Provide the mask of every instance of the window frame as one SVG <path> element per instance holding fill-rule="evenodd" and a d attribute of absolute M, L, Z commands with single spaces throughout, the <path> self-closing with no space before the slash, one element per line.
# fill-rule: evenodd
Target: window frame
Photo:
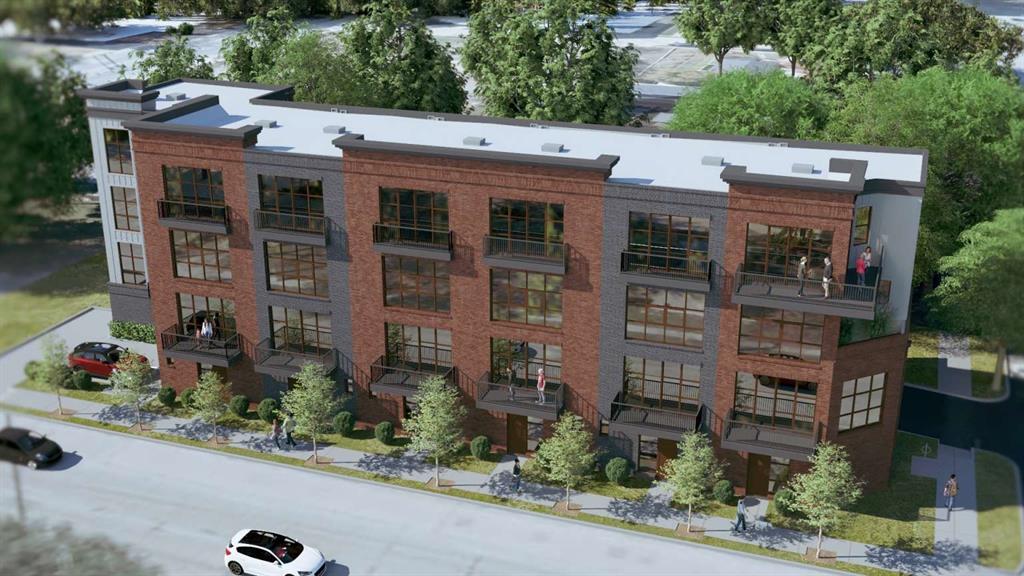
<path fill-rule="evenodd" d="M 231 259 L 230 241 L 228 235 L 171 229 L 169 233 L 174 277 L 220 283 L 231 283 L 233 279 Z M 184 268 L 186 274 L 181 273 Z"/>
<path fill-rule="evenodd" d="M 545 372 L 545 382 L 550 383 L 561 383 L 561 371 L 564 361 L 564 351 L 561 345 L 496 337 L 491 337 L 490 342 L 490 363 L 492 382 L 507 383 L 508 379 L 507 368 L 511 367 L 513 384 L 519 386 L 536 386 L 538 368 L 543 368 Z M 531 352 L 540 352 L 531 356 Z"/>
<path fill-rule="evenodd" d="M 383 284 L 382 288 L 384 306 L 389 307 L 448 313 L 451 308 L 450 271 L 448 262 L 398 255 L 384 254 L 381 258 Z M 414 266 L 414 271 L 406 270 L 409 265 Z M 412 305 L 408 305 L 410 298 Z"/>
<path fill-rule="evenodd" d="M 310 179 L 287 176 L 263 174 L 257 174 L 260 209 L 278 214 L 313 217 L 324 217 L 324 208 L 323 180 L 318 179 Z M 286 197 L 288 202 L 282 202 Z M 267 201 L 273 199 L 273 204 Z M 305 209 L 295 209 L 301 207 Z"/>
<path fill-rule="evenodd" d="M 450 230 L 448 195 L 446 192 L 387 187 L 379 187 L 378 192 L 380 223 L 407 228 L 446 232 Z"/>
<path fill-rule="evenodd" d="M 388 365 L 394 365 L 400 363 L 415 365 L 417 371 L 428 371 L 438 373 L 444 372 L 453 366 L 452 357 L 452 331 L 447 329 L 395 323 L 385 323 L 385 358 Z M 409 358 L 409 351 L 415 352 L 415 358 Z M 400 337 L 402 341 L 397 341 L 395 337 Z M 425 338 L 429 334 L 433 339 Z"/>
<path fill-rule="evenodd" d="M 130 135 L 128 130 L 113 128 L 103 128 L 103 135 L 108 172 L 113 174 L 134 175 L 134 170 L 132 160 L 132 155 Z"/>
<path fill-rule="evenodd" d="M 318 355 L 333 349 L 333 334 L 331 326 L 331 315 L 295 309 L 279 306 L 269 306 L 269 315 L 272 347 L 276 350 Z"/>
<path fill-rule="evenodd" d="M 489 235 L 493 237 L 512 240 L 522 240 L 542 243 L 546 246 L 564 244 L 565 209 L 563 203 L 553 203 L 504 198 L 490 198 L 489 207 Z M 542 231 L 539 235 L 532 229 L 538 225 Z"/>
<path fill-rule="evenodd" d="M 881 423 L 885 404 L 885 399 L 887 372 L 881 372 L 844 381 L 841 393 L 839 416 L 837 423 L 838 433 L 847 432 Z M 864 420 L 859 425 L 856 421 L 858 414 L 864 414 Z M 864 405 L 858 408 L 858 398 L 864 398 Z M 860 384 L 866 379 L 866 389 L 860 389 Z M 875 420 L 871 421 L 872 413 L 876 414 Z M 877 396 L 877 404 L 873 403 Z"/>
<path fill-rule="evenodd" d="M 137 232 L 141 231 L 141 220 L 139 208 L 137 189 L 129 187 L 117 186 L 110 186 L 110 195 L 114 218 L 115 229 Z"/>
<path fill-rule="evenodd" d="M 213 328 L 221 333 L 215 335 L 215 339 L 226 339 L 237 334 L 236 314 L 235 300 L 211 296 L 198 295 L 179 291 L 175 296 L 176 297 L 178 324 L 180 329 L 188 336 L 195 332 L 194 326 L 190 331 L 187 327 L 185 319 L 191 317 L 194 324 L 194 317 L 198 312 L 202 311 L 208 314 L 217 312 L 223 320 L 221 325 Z M 185 312 L 192 312 L 186 315 Z"/>
<path fill-rule="evenodd" d="M 704 331 L 706 319 L 706 294 L 696 291 L 632 284 L 628 284 L 626 288 L 625 340 L 646 342 L 696 350 L 704 348 Z M 681 295 L 684 301 L 683 308 L 669 304 L 674 294 L 676 299 Z M 660 293 L 664 293 L 663 304 L 651 304 L 651 298 Z M 670 329 L 680 333 L 681 340 L 677 341 L 669 339 Z M 672 316 L 682 317 L 682 324 L 672 323 L 668 320 Z M 637 336 L 631 334 L 631 327 L 642 327 Z M 656 333 L 660 326 L 661 339 L 651 337 L 652 332 Z M 701 301 L 699 308 L 690 306 L 690 302 Z M 699 317 L 699 329 L 695 321 L 690 319 Z M 636 302 L 642 297 L 644 301 L 641 306 Z M 662 321 L 655 321 L 660 314 Z M 641 290 L 643 295 L 638 295 Z"/>
<path fill-rule="evenodd" d="M 710 217 L 653 213 L 638 211 L 629 211 L 627 244 L 628 251 L 651 256 L 679 256 L 707 261 L 710 248 Z M 674 240 L 680 236 L 684 238 L 683 247 L 677 247 Z M 663 245 L 655 244 L 655 237 L 665 235 Z M 676 227 L 676 223 L 681 223 L 685 221 L 685 232 L 683 226 Z M 638 241 L 641 236 L 646 236 L 646 242 Z M 644 227 L 639 225 L 645 223 Z"/>
<path fill-rule="evenodd" d="M 812 277 L 811 270 L 817 271 L 824 267 L 824 257 L 830 256 L 835 240 L 833 230 L 779 226 L 748 221 L 746 232 L 743 271 L 750 273 L 790 277 L 796 277 L 801 256 L 808 256 L 808 278 Z M 820 279 L 821 275 L 818 271 L 816 277 Z"/>
<path fill-rule="evenodd" d="M 490 283 L 490 320 L 560 329 L 564 320 L 564 302 L 563 297 L 564 275 L 539 272 L 498 268 L 491 268 L 489 273 Z M 539 282 L 540 287 L 530 286 Z M 530 304 L 539 302 L 539 306 Z"/>
<path fill-rule="evenodd" d="M 636 356 L 625 356 L 623 362 L 623 398 L 626 404 L 630 404 L 686 413 L 695 413 L 700 408 L 701 366 L 670 361 L 665 361 Z M 666 395 L 666 388 L 678 387 L 678 395 Z M 657 396 L 649 395 L 649 391 L 656 388 Z M 672 375 L 673 370 L 678 373 L 678 378 Z"/>
<path fill-rule="evenodd" d="M 188 166 L 179 166 L 163 165 L 162 170 L 164 189 L 164 199 L 194 206 L 226 206 L 226 201 L 224 193 L 223 174 L 221 170 Z M 191 194 L 185 194 L 186 190 L 190 190 Z M 201 194 L 203 190 L 207 191 L 205 195 Z"/>
<path fill-rule="evenodd" d="M 117 242 L 121 283 L 131 285 L 144 285 L 148 283 L 148 276 L 146 271 L 144 249 L 143 245 L 129 242 Z M 123 250 L 128 247 L 128 254 Z M 126 266 L 127 261 L 132 266 Z"/>
<path fill-rule="evenodd" d="M 321 246 L 273 241 L 263 242 L 264 258 L 264 278 L 269 292 L 319 298 L 329 298 L 330 283 L 326 248 Z M 304 289 L 303 286 L 313 286 L 311 291 Z"/>
<path fill-rule="evenodd" d="M 872 211 L 872 206 L 860 206 L 855 208 L 854 217 L 852 243 L 855 246 L 868 244 L 870 239 L 870 230 Z M 863 218 L 864 222 L 862 222 L 862 214 Z"/>
<path fill-rule="evenodd" d="M 816 364 L 820 364 L 824 340 L 825 315 L 821 314 L 781 310 L 750 305 L 741 305 L 739 333 L 737 345 L 737 354 L 747 356 L 758 356 L 791 360 Z M 799 350 L 796 358 L 790 358 L 791 354 L 785 354 L 787 347 L 797 346 Z M 818 342 L 805 341 L 807 334 L 812 334 L 815 328 L 818 333 Z M 772 336 L 772 331 L 767 329 L 772 324 L 778 324 L 777 337 Z M 775 352 L 765 352 L 766 344 L 775 344 Z M 799 333 L 796 340 L 786 338 L 798 329 Z M 810 318 L 820 318 L 820 325 L 806 320 Z M 763 311 L 763 316 L 751 316 L 750 312 Z M 805 355 L 805 351 L 817 350 L 817 354 Z M 752 348 L 744 344 L 752 341 L 757 344 Z M 752 325 L 757 327 L 755 334 L 749 331 Z M 794 315 L 800 315 L 801 320 L 797 322 L 793 319 Z"/>
<path fill-rule="evenodd" d="M 734 384 L 734 398 L 732 410 L 738 420 L 743 420 L 774 427 L 808 431 L 814 431 L 818 383 L 779 378 L 737 371 Z M 801 386 L 811 389 L 813 401 L 807 402 L 808 393 L 800 394 Z M 753 388 L 745 389 L 741 382 L 744 377 L 753 382 Z M 750 411 L 746 410 L 747 406 L 742 402 L 741 398 L 750 398 Z M 792 393 L 781 393 L 785 386 L 791 386 Z M 770 404 L 771 409 L 769 414 L 765 414 L 764 404 Z M 793 407 L 787 412 L 778 408 L 788 405 Z M 763 390 L 771 390 L 773 394 L 759 394 Z M 810 406 L 801 412 L 799 406 Z"/>

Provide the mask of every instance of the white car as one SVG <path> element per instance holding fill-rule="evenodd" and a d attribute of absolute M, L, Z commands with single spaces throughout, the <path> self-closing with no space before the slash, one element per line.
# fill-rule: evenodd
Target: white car
<path fill-rule="evenodd" d="M 327 565 L 321 552 L 311 547 L 307 547 L 292 539 L 272 532 L 257 530 L 241 530 L 234 535 L 225 549 L 224 563 L 232 575 L 239 576 L 246 574 L 253 576 L 323 576 L 326 572 Z"/>

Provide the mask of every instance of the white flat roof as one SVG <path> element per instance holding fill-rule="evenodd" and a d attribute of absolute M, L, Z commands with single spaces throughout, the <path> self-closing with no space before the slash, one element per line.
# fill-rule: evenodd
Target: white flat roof
<path fill-rule="evenodd" d="M 189 99 L 205 95 L 218 95 L 219 104 L 165 121 L 169 124 L 214 128 L 238 128 L 264 120 L 276 120 L 276 128 L 263 128 L 253 149 L 339 158 L 343 152 L 331 143 L 339 134 L 322 132 L 326 125 L 344 126 L 346 133 L 363 134 L 364 140 L 465 150 L 512 153 L 592 160 L 603 154 L 619 156 L 608 182 L 725 192 L 729 185 L 720 178 L 723 167 L 702 165 L 704 156 L 722 157 L 725 164 L 746 166 L 748 174 L 782 176 L 821 181 L 849 182 L 848 173 L 829 172 L 829 160 L 837 158 L 868 161 L 865 178 L 915 182 L 921 182 L 923 155 L 917 152 L 806 147 L 791 143 L 787 146 L 771 146 L 766 142 L 704 138 L 661 138 L 642 132 L 552 126 L 543 128 L 483 121 L 461 122 L 448 115 L 444 121 L 381 114 L 351 113 L 251 104 L 250 100 L 270 92 L 266 89 L 184 81 L 161 87 L 156 104 L 158 111 L 182 102 L 166 100 L 166 93 L 183 92 Z M 463 145 L 465 137 L 485 137 L 486 146 Z M 813 174 L 792 172 L 796 163 L 814 165 Z M 563 152 L 542 152 L 545 142 L 564 145 Z"/>

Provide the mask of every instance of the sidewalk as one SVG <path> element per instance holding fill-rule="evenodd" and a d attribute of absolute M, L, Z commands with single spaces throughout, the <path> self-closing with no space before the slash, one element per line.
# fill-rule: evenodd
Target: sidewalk
<path fill-rule="evenodd" d="M 940 444 L 936 458 L 912 457 L 911 466 L 912 475 L 936 478 L 936 511 L 935 536 L 936 548 L 943 542 L 958 542 L 972 554 L 971 561 L 978 562 L 979 538 L 975 475 L 975 459 L 972 451 Z M 956 474 L 959 488 L 959 492 L 951 511 L 946 509 L 946 499 L 943 494 L 945 483 L 951 474 Z"/>
<path fill-rule="evenodd" d="M 938 346 L 939 365 L 938 370 L 938 390 L 943 393 L 972 399 L 971 372 L 971 358 L 968 338 L 942 332 L 939 337 Z"/>
<path fill-rule="evenodd" d="M 972 505 L 965 494 L 972 492 L 973 470 L 968 471 L 958 452 L 940 450 L 940 458 L 932 473 L 948 475 L 950 457 L 958 468 L 963 498 L 957 503 L 951 530 L 936 528 L 935 553 L 928 555 L 826 537 L 823 549 L 836 552 L 838 561 L 916 574 L 1006 574 L 977 565 L 977 539 L 976 520 L 972 546 L 961 540 L 970 538 L 969 530 L 957 528 L 969 522 L 969 511 L 958 508 Z M 614 499 L 594 494 L 573 492 L 572 501 L 583 513 L 673 530 L 686 520 L 686 513 L 670 506 L 669 495 L 663 486 L 655 485 L 644 498 L 637 500 Z M 705 536 L 801 554 L 816 544 L 814 535 L 773 527 L 763 520 L 764 502 L 751 498 L 748 502 L 751 515 L 757 517 L 752 530 L 742 533 L 732 532 L 732 520 L 713 516 L 694 516 L 694 526 L 703 529 Z M 460 470 L 442 469 L 442 479 L 465 491 L 524 501 L 549 508 L 564 497 L 564 489 L 524 482 L 520 494 L 514 493 L 510 459 L 505 459 L 488 475 Z M 414 453 L 398 457 L 354 451 L 327 445 L 318 454 L 333 459 L 330 465 L 422 483 L 433 478 L 433 466 Z M 227 438 L 231 446 L 303 460 L 312 457 L 311 444 L 302 443 L 293 451 L 278 451 L 266 434 L 218 428 L 219 434 Z M 65 397 L 62 404 L 79 418 L 127 426 L 134 424 L 134 410 Z M 147 414 L 143 419 L 154 431 L 200 441 L 208 440 L 212 429 L 201 421 Z M 56 404 L 54 395 L 11 387 L 3 396 L 2 401 L 18 406 L 46 411 L 54 411 Z"/>

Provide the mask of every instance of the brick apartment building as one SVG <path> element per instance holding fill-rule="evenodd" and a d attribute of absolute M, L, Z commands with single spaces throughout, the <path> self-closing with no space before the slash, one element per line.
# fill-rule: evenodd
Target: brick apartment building
<path fill-rule="evenodd" d="M 440 373 L 461 389 L 470 413 L 466 435 L 484 434 L 514 452 L 532 451 L 562 410 L 574 411 L 589 422 L 607 454 L 624 454 L 641 470 L 652 471 L 673 454 L 681 432 L 700 428 L 711 434 L 732 479 L 750 493 L 769 494 L 806 464 L 817 440 L 846 444 L 858 473 L 875 487 L 887 480 L 901 397 L 911 282 L 927 151 L 540 122 L 293 102 L 290 87 L 183 80 L 148 86 L 130 79 L 82 91 L 89 114 L 106 241 L 114 319 L 152 323 L 157 330 L 161 378 L 178 390 L 193 386 L 202 370 L 216 370 L 253 400 L 282 393 L 303 362 L 323 362 L 364 421 L 397 420 L 415 408 L 413 397 L 422 378 Z M 862 283 L 855 272 L 856 258 L 870 246 L 873 256 Z M 212 338 L 195 338 L 204 318 L 216 328 Z M 828 256 L 833 272 L 827 298 L 821 280 Z M 544 404 L 535 389 L 539 368 L 545 371 Z M 800 257 L 808 257 L 805 282 L 796 279 Z"/>

